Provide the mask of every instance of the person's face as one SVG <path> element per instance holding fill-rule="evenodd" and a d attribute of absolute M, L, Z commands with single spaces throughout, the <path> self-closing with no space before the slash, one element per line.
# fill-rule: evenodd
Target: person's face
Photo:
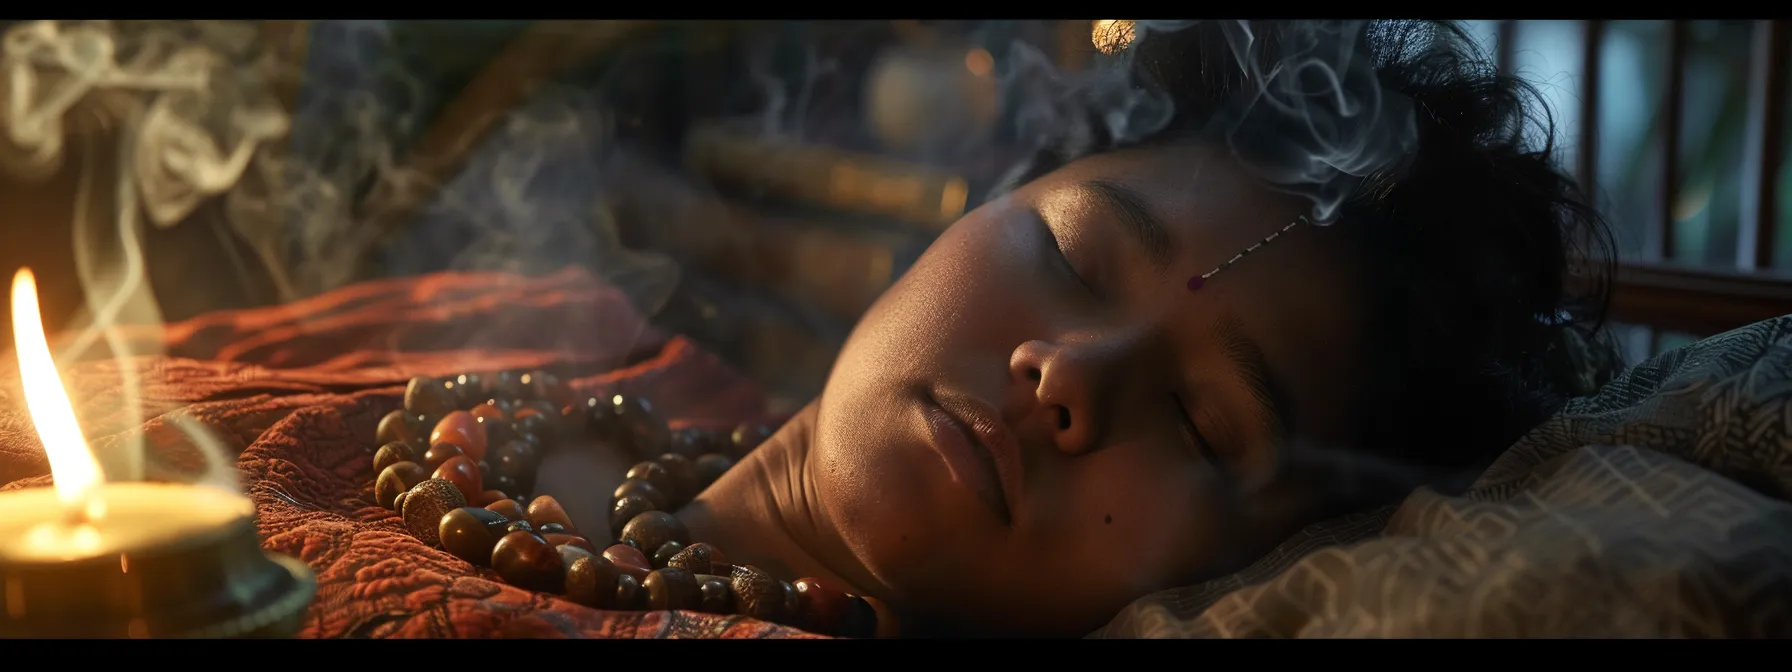
<path fill-rule="evenodd" d="M 898 602 L 955 625 L 1044 634 L 1081 634 L 1100 626 L 1125 604 L 1149 592 L 1236 570 L 1309 521 L 1306 502 L 1283 468 L 1290 439 L 1336 444 L 1356 430 L 1348 413 L 1360 343 L 1358 267 L 1331 229 L 1300 225 L 1191 291 L 1186 283 L 1300 216 L 1306 202 L 1260 189 L 1219 153 L 1193 147 L 1119 151 L 1082 159 L 979 208 L 951 227 L 866 314 L 847 341 L 821 397 L 811 464 L 819 501 L 851 550 Z"/>

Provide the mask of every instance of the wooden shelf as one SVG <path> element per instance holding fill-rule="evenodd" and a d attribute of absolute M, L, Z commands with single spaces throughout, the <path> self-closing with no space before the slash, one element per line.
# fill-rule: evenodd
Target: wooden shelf
<path fill-rule="evenodd" d="M 1625 263 L 1620 267 L 1614 287 L 1609 317 L 1614 321 L 1651 327 L 1659 331 L 1682 332 L 1703 337 L 1792 313 L 1792 275 L 1760 270 L 1748 274 L 1692 269 L 1661 264 Z"/>

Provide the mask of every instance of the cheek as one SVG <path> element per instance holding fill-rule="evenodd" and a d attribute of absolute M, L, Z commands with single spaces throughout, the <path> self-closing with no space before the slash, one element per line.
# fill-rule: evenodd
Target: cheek
<path fill-rule="evenodd" d="M 1122 592 L 1127 599 L 1162 586 L 1164 582 L 1187 573 L 1221 539 L 1227 508 L 1217 496 L 1222 490 L 1213 471 L 1200 464 L 1158 456 L 1157 451 L 1138 446 L 1110 446 L 1103 455 L 1083 457 L 1090 462 L 1075 469 L 1051 513 L 1060 523 L 1052 526 L 1051 534 L 1038 539 L 1072 566 L 1113 569 L 1101 582 L 1101 590 Z"/>

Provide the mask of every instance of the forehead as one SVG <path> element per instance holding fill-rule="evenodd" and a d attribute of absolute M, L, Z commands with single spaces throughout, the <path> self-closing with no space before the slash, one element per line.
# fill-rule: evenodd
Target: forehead
<path fill-rule="evenodd" d="M 1247 173 L 1223 148 L 1190 144 L 1117 150 L 1078 159 L 1032 182 L 1026 187 L 1037 199 L 1093 180 L 1121 184 L 1145 197 L 1156 215 L 1168 223 L 1204 229 L 1213 224 L 1224 223 L 1251 231 L 1293 220 L 1305 210 L 1306 204 L 1298 197 L 1274 191 Z"/>

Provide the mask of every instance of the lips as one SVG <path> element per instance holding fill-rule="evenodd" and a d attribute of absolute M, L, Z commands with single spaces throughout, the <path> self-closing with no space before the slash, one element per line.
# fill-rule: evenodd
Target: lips
<path fill-rule="evenodd" d="M 956 479 L 972 488 L 1005 524 L 1011 524 L 1020 493 L 1020 453 L 1018 444 L 993 410 L 977 401 L 953 395 L 931 393 L 923 395 L 935 449 L 941 452 Z"/>

